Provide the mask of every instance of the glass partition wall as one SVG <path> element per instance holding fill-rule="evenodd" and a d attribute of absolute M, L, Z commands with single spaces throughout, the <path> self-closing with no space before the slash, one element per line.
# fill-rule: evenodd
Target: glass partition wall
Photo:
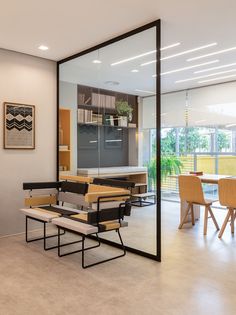
<path fill-rule="evenodd" d="M 58 69 L 58 176 L 71 174 L 95 178 L 106 178 L 131 181 L 135 183 L 132 194 L 140 194 L 150 192 L 150 201 L 157 200 L 156 204 L 141 207 L 133 206 L 130 217 L 125 218 L 129 225 L 121 231 L 127 249 L 134 252 L 160 261 L 161 257 L 160 234 L 160 142 L 160 46 L 160 25 L 158 20 L 138 29 L 59 62 Z M 104 233 L 102 236 L 105 242 L 116 246 L 118 240 L 113 233 Z"/>

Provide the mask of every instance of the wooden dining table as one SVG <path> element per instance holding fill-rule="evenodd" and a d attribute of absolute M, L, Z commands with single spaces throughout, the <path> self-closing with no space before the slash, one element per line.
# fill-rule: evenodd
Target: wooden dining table
<path fill-rule="evenodd" d="M 213 184 L 218 185 L 219 180 L 225 178 L 236 178 L 235 176 L 229 175 L 208 174 L 207 174 L 203 174 L 198 176 L 201 179 L 201 183 L 208 184 Z M 182 217 L 186 212 L 187 206 L 188 206 L 186 201 L 184 200 L 180 200 L 180 222 Z M 198 205 L 194 205 L 194 216 L 197 221 L 200 217 L 200 206 Z M 190 222 L 191 220 L 191 216 L 189 215 L 186 220 L 186 222 Z M 179 175 L 171 175 L 170 178 L 175 178 L 177 179 Z M 190 175 L 192 176 L 196 176 L 198 175 Z"/>

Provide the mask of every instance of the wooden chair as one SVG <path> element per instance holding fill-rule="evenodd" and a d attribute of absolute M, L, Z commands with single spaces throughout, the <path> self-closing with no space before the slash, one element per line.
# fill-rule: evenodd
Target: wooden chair
<path fill-rule="evenodd" d="M 193 204 L 205 206 L 204 223 L 204 235 L 208 234 L 207 233 L 207 228 L 208 218 L 212 218 L 217 230 L 219 230 L 219 227 L 212 211 L 211 207 L 212 203 L 217 200 L 209 200 L 205 199 L 204 194 L 202 188 L 201 181 L 199 177 L 191 175 L 180 175 L 179 178 L 179 191 L 181 200 L 185 200 L 187 203 L 187 208 L 181 220 L 179 227 L 179 229 L 181 229 L 186 220 L 189 213 L 190 213 L 192 221 L 192 225 L 194 225 L 195 224 Z M 210 217 L 208 217 L 208 212 L 210 215 Z"/>
<path fill-rule="evenodd" d="M 231 224 L 231 232 L 233 235 L 234 231 L 234 224 L 236 213 L 236 179 L 230 178 L 219 179 L 219 200 L 221 205 L 227 207 L 228 211 L 220 231 L 218 237 L 221 238 L 229 221 Z"/>

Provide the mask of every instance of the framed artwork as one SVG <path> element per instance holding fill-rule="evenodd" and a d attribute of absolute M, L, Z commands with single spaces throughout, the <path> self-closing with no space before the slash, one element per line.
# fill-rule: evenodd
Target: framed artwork
<path fill-rule="evenodd" d="M 4 105 L 4 149 L 35 149 L 35 105 L 28 105 L 15 103 L 5 102 Z"/>

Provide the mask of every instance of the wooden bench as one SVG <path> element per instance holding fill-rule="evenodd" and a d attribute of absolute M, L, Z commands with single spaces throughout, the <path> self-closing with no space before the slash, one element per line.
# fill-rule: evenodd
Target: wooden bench
<path fill-rule="evenodd" d="M 121 198 L 128 198 L 131 196 L 126 194 L 125 195 L 105 196 L 98 197 L 96 210 L 82 211 L 78 214 L 73 215 L 64 217 L 60 217 L 52 219 L 52 223 L 56 225 L 58 229 L 58 256 L 61 257 L 80 252 L 82 253 L 82 267 L 87 268 L 119 258 L 125 256 L 126 250 L 122 238 L 120 234 L 120 228 L 128 226 L 127 222 L 123 220 L 126 215 L 130 215 L 131 206 L 129 201 L 120 201 L 119 207 L 107 208 L 100 208 L 100 202 L 106 200 L 111 201 L 113 197 L 116 201 L 118 197 Z M 85 251 L 93 249 L 100 246 L 101 243 L 98 234 L 101 233 L 108 232 L 110 231 L 114 231 L 118 234 L 121 246 L 122 253 L 117 256 L 102 260 L 93 263 L 87 264 L 85 262 Z M 61 230 L 63 230 L 81 236 L 82 248 L 71 252 L 61 253 Z M 85 242 L 86 238 L 92 235 L 96 235 L 97 244 L 89 247 L 85 247 Z"/>

